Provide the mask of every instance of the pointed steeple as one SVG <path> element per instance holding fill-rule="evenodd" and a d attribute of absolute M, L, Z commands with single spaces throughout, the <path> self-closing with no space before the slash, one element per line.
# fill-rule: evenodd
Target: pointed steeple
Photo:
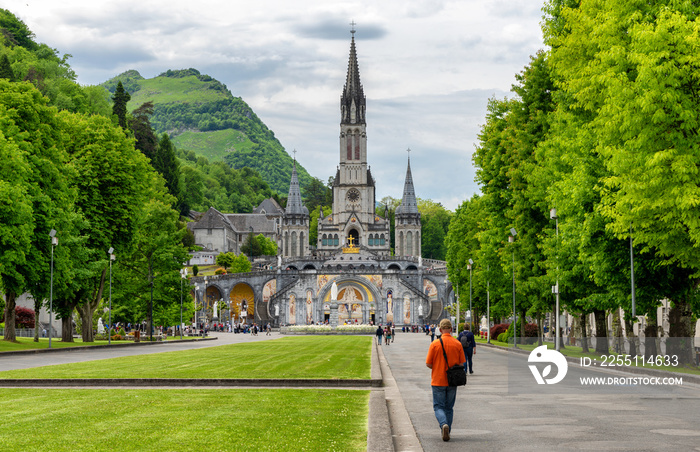
<path fill-rule="evenodd" d="M 285 214 L 305 214 L 304 210 L 305 210 L 304 206 L 302 205 L 302 201 L 296 168 L 296 160 L 294 157 L 293 169 L 291 177 L 290 186 L 288 195 L 287 204 L 285 211 Z"/>
<path fill-rule="evenodd" d="M 352 36 L 346 81 L 341 98 L 341 124 L 365 124 L 365 110 L 366 100 L 360 80 L 359 68 L 356 51 L 354 37 L 355 30 L 351 30 Z"/>
<path fill-rule="evenodd" d="M 417 203 L 413 182 L 410 164 L 410 155 L 409 155 L 406 175 L 403 193 L 403 196 L 401 204 L 397 210 L 399 212 L 402 214 L 418 214 Z M 410 152 L 410 148 L 408 151 Z"/>

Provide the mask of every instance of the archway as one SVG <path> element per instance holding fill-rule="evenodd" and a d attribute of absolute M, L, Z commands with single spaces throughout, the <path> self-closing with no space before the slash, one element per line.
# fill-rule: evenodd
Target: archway
<path fill-rule="evenodd" d="M 351 245 L 359 247 L 360 245 L 360 241 L 359 232 L 355 229 L 351 229 L 348 233 L 347 245 L 349 246 Z"/>
<path fill-rule="evenodd" d="M 229 294 L 230 304 L 229 306 L 232 319 L 236 322 L 252 322 L 254 318 L 255 302 L 254 290 L 248 284 L 242 283 L 237 283 L 231 290 Z"/>

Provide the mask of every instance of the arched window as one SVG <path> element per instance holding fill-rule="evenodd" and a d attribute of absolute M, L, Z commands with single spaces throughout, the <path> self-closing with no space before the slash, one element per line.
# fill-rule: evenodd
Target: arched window
<path fill-rule="evenodd" d="M 299 256 L 304 256 L 304 233 L 302 232 L 300 232 L 299 239 Z"/>
<path fill-rule="evenodd" d="M 334 241 L 333 245 L 335 246 L 338 246 L 339 244 L 339 238 L 337 234 L 336 233 L 334 237 Z"/>
<path fill-rule="evenodd" d="M 398 253 L 399 256 L 403 256 L 404 254 L 403 234 L 403 232 L 400 232 L 399 236 Z"/>
<path fill-rule="evenodd" d="M 406 237 L 407 248 L 406 255 L 411 256 L 413 255 L 413 235 L 411 231 L 408 231 Z"/>
<path fill-rule="evenodd" d="M 287 232 L 285 232 L 284 241 L 284 254 L 285 256 L 289 256 L 289 233 Z"/>
<path fill-rule="evenodd" d="M 380 245 L 384 246 L 385 244 L 385 239 L 384 234 L 381 234 L 380 237 Z"/>
<path fill-rule="evenodd" d="M 369 235 L 368 244 L 369 246 L 373 246 L 374 244 L 374 235 L 372 234 Z"/>
<path fill-rule="evenodd" d="M 322 246 L 327 246 L 328 243 L 327 236 L 326 234 L 323 234 L 322 239 Z"/>
<path fill-rule="evenodd" d="M 291 233 L 291 241 L 292 257 L 296 257 L 297 255 L 297 235 L 295 231 Z"/>
<path fill-rule="evenodd" d="M 418 232 L 416 232 L 415 237 L 415 244 L 416 256 L 420 256 L 421 254 L 421 244 L 420 233 Z"/>

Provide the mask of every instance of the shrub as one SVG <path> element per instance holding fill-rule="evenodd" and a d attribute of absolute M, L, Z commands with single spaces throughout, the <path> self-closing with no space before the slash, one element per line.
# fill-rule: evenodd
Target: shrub
<path fill-rule="evenodd" d="M 221 267 L 220 267 L 215 270 L 215 274 L 218 275 L 226 274 L 227 273 L 225 269 Z"/>
<path fill-rule="evenodd" d="M 123 340 L 123 336 L 119 335 L 120 334 L 116 334 L 111 337 L 112 340 Z"/>
<path fill-rule="evenodd" d="M 507 343 L 508 341 L 508 336 L 507 332 L 503 332 L 499 334 L 497 338 L 498 341 Z"/>
<path fill-rule="evenodd" d="M 15 313 L 16 317 L 15 324 L 17 328 L 35 328 L 35 315 L 34 310 L 28 308 L 16 306 Z"/>
<path fill-rule="evenodd" d="M 126 333 L 123 327 L 120 327 L 118 334 L 122 336 L 123 337 L 127 336 L 126 335 Z"/>
<path fill-rule="evenodd" d="M 508 329 L 509 325 L 510 324 L 500 323 L 502 324 L 497 324 L 492 327 L 491 328 L 490 333 L 490 337 L 493 338 L 497 338 L 501 335 L 500 334 L 504 332 Z"/>
<path fill-rule="evenodd" d="M 193 265 L 192 270 L 194 276 L 197 276 L 199 272 L 199 268 L 198 265 Z"/>

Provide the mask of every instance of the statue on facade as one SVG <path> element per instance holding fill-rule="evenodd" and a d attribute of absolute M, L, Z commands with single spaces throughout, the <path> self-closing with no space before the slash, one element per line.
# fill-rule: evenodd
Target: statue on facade
<path fill-rule="evenodd" d="M 422 303 L 419 303 L 418 310 L 418 314 L 419 316 L 423 316 L 423 307 Z"/>

